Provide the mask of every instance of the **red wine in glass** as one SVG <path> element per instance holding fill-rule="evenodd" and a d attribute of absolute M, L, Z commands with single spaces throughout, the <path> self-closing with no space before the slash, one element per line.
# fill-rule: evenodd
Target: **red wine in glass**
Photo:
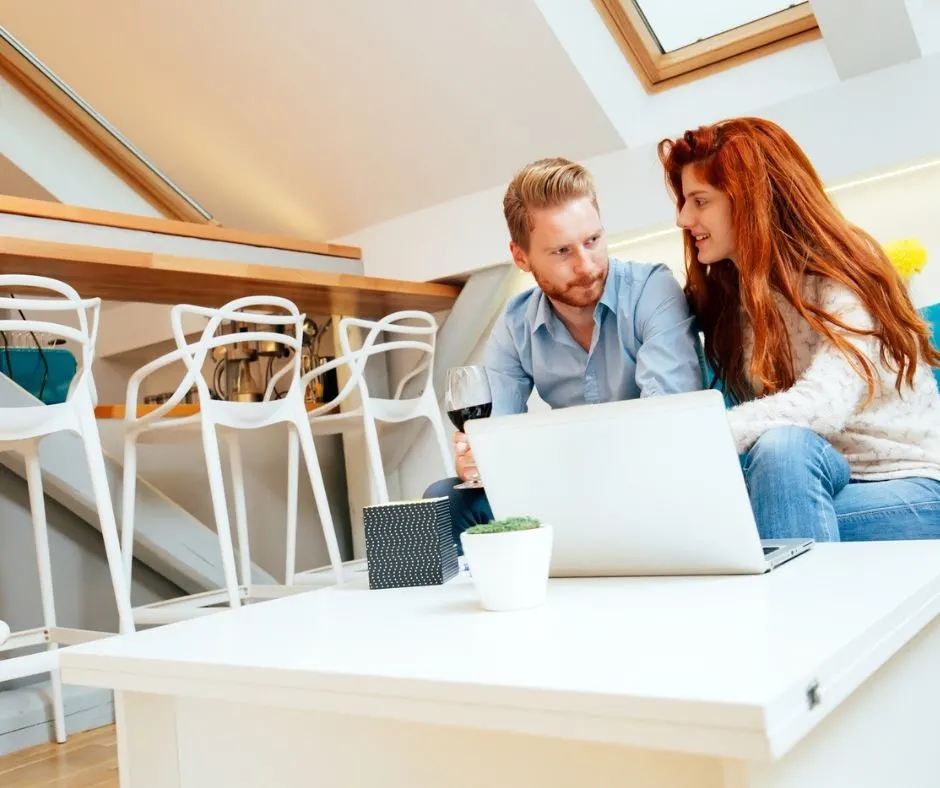
<path fill-rule="evenodd" d="M 458 431 L 464 432 L 464 423 L 469 420 L 490 417 L 493 403 L 487 403 L 483 404 L 469 406 L 448 411 L 448 416 Z"/>
<path fill-rule="evenodd" d="M 466 422 L 473 419 L 490 417 L 492 409 L 492 395 L 487 372 L 483 366 L 474 365 L 450 368 L 447 372 L 445 394 L 445 404 L 450 420 L 459 431 L 463 432 Z M 477 479 L 456 485 L 456 489 L 478 488 L 483 486 L 482 481 Z"/>

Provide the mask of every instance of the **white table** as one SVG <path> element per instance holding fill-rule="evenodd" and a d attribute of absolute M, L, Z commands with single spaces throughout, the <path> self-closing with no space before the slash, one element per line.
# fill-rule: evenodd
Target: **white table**
<path fill-rule="evenodd" d="M 484 613 L 478 608 L 471 582 L 463 576 L 444 586 L 371 592 L 362 581 L 68 649 L 60 654 L 66 682 L 115 688 L 122 788 L 285 788 L 289 786 L 490 787 L 623 786 L 669 788 L 916 788 L 940 785 L 940 619 L 940 542 L 823 545 L 764 577 L 553 580 L 545 608 L 519 613 Z"/>

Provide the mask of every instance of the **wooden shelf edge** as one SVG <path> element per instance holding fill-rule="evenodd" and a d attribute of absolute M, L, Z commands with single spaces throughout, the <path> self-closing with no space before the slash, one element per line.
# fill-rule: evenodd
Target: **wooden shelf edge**
<path fill-rule="evenodd" d="M 168 304 L 187 303 L 216 306 L 246 295 L 269 295 L 287 298 L 308 314 L 341 314 L 376 317 L 404 309 L 419 309 L 432 312 L 450 308 L 462 289 L 459 285 L 368 277 L 360 275 L 177 256 L 39 240 L 0 236 L 0 273 L 32 273 L 67 281 L 84 296 L 121 301 Z"/>
<path fill-rule="evenodd" d="M 354 259 L 361 259 L 361 250 L 357 247 L 296 239 L 276 235 L 170 219 L 161 219 L 19 197 L 0 195 L 0 213 L 50 219 L 199 239 L 233 243 L 259 247 Z"/>

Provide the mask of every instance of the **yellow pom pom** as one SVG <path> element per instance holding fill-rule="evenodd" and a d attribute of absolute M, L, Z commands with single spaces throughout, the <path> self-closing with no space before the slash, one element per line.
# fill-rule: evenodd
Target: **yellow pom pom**
<path fill-rule="evenodd" d="M 907 279 L 922 271 L 927 261 L 927 250 L 919 241 L 912 239 L 903 239 L 889 243 L 884 246 L 884 251 L 902 278 Z"/>

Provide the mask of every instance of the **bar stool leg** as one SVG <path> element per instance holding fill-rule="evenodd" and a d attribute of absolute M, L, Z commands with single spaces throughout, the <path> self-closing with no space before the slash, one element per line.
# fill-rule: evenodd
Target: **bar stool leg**
<path fill-rule="evenodd" d="M 220 548 L 225 584 L 230 607 L 234 609 L 241 606 L 237 573 L 225 492 L 221 461 L 215 427 L 207 418 L 202 421 L 202 433 L 205 461 Z"/>
<path fill-rule="evenodd" d="M 239 564 L 242 585 L 248 586 L 252 583 L 251 572 L 251 564 L 247 516 L 247 509 L 242 458 L 237 434 L 233 431 L 225 434 L 225 441 L 228 449 L 233 487 L 232 492 L 234 501 Z"/>
<path fill-rule="evenodd" d="M 25 452 L 27 479 L 35 542 L 44 625 L 48 630 L 56 628 L 56 619 L 47 523 L 41 474 L 41 470 L 36 443 Z M 50 672 L 52 691 L 54 725 L 56 741 L 63 744 L 66 740 L 66 731 L 61 677 L 58 668 Z M 53 651 L 58 647 L 55 643 L 49 643 L 46 650 Z"/>
<path fill-rule="evenodd" d="M 121 523 L 121 548 L 125 578 L 129 595 L 131 588 L 133 563 L 134 523 L 136 500 L 137 462 L 137 450 L 136 439 L 133 435 L 125 439 L 123 473 Z"/>
<path fill-rule="evenodd" d="M 336 583 L 343 583 L 343 566 L 322 475 L 318 461 L 314 439 L 308 422 L 305 420 L 302 425 L 296 426 L 313 493 L 321 523 L 331 565 L 334 571 Z"/>
<path fill-rule="evenodd" d="M 287 426 L 288 432 L 287 485 L 287 512 L 285 586 L 293 586 L 296 572 L 296 557 L 298 502 L 299 452 L 299 441 L 297 429 L 294 425 L 289 423 Z"/>
<path fill-rule="evenodd" d="M 79 409 L 80 426 L 103 540 L 119 617 L 119 630 L 121 634 L 135 632 L 134 619 L 130 601 L 130 592 L 128 583 L 123 570 L 123 558 L 120 544 L 101 443 L 92 405 L 88 403 Z"/>

